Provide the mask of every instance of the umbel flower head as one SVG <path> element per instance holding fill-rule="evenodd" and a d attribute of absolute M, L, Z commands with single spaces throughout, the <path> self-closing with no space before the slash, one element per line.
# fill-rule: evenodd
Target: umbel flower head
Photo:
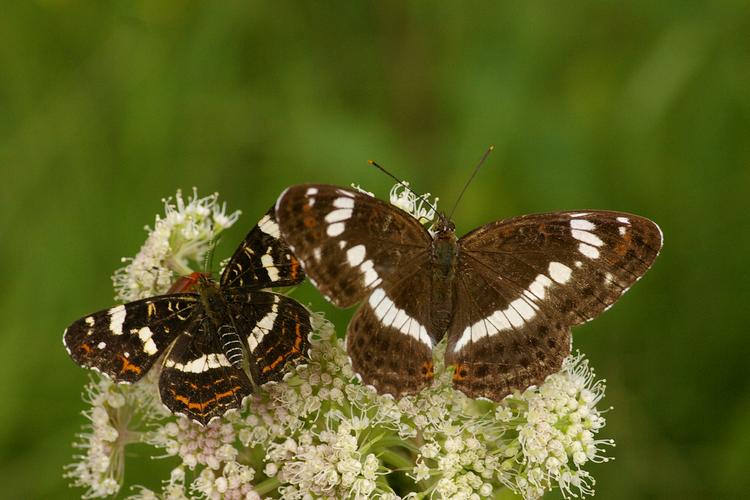
<path fill-rule="evenodd" d="M 489 498 L 506 489 L 526 499 L 538 498 L 555 487 L 567 497 L 592 496 L 594 480 L 584 468 L 587 463 L 609 461 L 604 450 L 614 442 L 596 437 L 606 422 L 598 406 L 605 389 L 580 353 L 567 359 L 561 371 L 547 378 L 543 384 L 510 395 L 501 402 L 471 399 L 451 388 L 452 372 L 443 365 L 444 342 L 435 348 L 435 384 L 424 392 L 398 400 L 380 395 L 357 380 L 335 327 L 320 314 L 314 314 L 315 329 L 308 363 L 294 367 L 282 382 L 264 385 L 242 408 L 204 427 L 166 411 L 159 401 L 155 372 L 133 385 L 119 385 L 96 373 L 84 390 L 86 423 L 74 446 L 80 451 L 64 472 L 71 485 L 82 489 L 85 499 L 116 495 L 127 482 L 127 461 L 167 460 L 173 469 L 167 478 L 154 477 L 149 484 L 131 486 L 122 493 L 138 499 L 224 498 L 233 499 L 285 498 L 290 499 L 327 498 Z M 166 216 L 158 219 L 140 252 L 114 275 L 117 296 L 125 302 L 167 290 L 175 276 L 192 271 L 191 264 L 198 265 L 218 234 L 237 220 L 238 212 L 228 214 L 215 195 L 200 199 L 195 192 L 186 203 L 178 191 L 174 203 L 165 200 Z M 392 192 L 391 201 L 426 222 L 427 210 L 401 187 Z"/>

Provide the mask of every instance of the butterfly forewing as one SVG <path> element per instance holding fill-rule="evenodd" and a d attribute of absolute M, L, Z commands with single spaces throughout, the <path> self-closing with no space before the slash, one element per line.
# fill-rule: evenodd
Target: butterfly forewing
<path fill-rule="evenodd" d="M 657 225 L 645 218 L 627 213 L 606 211 L 580 211 L 529 215 L 496 222 L 481 227 L 459 239 L 460 265 L 472 260 L 489 270 L 496 270 L 500 279 L 515 284 L 535 297 L 537 303 L 546 297 L 565 318 L 570 325 L 579 324 L 595 317 L 612 304 L 649 269 L 661 247 L 661 232 Z M 555 293 L 545 293 L 550 286 Z"/>
<path fill-rule="evenodd" d="M 281 239 L 273 207 L 263 217 L 249 233 L 235 252 L 225 268 L 220 283 L 225 287 L 243 287 L 262 288 L 288 286 L 300 283 L 304 280 L 304 275 L 298 261 L 291 253 L 285 242 Z"/>
<path fill-rule="evenodd" d="M 151 367 L 178 335 L 184 332 L 191 323 L 198 301 L 194 294 L 174 294 L 145 299 L 118 306 L 91 314 L 76 321 L 66 329 L 63 338 L 64 344 L 71 357 L 81 366 L 99 370 L 118 382 L 133 382 L 139 380 Z"/>
<path fill-rule="evenodd" d="M 431 239 L 428 232 L 408 214 L 366 194 L 329 185 L 306 184 L 289 187 L 277 201 L 276 212 L 282 235 L 302 263 L 309 278 L 327 298 L 337 306 L 348 307 L 361 300 L 385 281 L 399 279 L 405 268 L 425 262 L 429 254 Z"/>
<path fill-rule="evenodd" d="M 653 222 L 638 216 L 618 212 L 589 211 L 539 214 L 500 221 L 483 226 L 459 240 L 458 289 L 453 321 L 449 329 L 445 363 L 455 365 L 454 384 L 469 395 L 499 399 L 514 389 L 542 382 L 546 376 L 559 370 L 563 359 L 569 352 L 569 327 L 593 318 L 610 306 L 651 266 L 661 246 L 661 232 Z"/>
<path fill-rule="evenodd" d="M 232 365 L 225 354 L 218 337 L 213 331 L 213 326 L 207 321 L 196 320 L 192 333 L 180 336 L 165 358 L 159 383 L 160 393 L 162 401 L 172 412 L 184 415 L 204 425 L 208 424 L 212 419 L 223 415 L 227 410 L 240 408 L 243 398 L 251 394 L 253 389 L 250 379 L 243 370 Z"/>

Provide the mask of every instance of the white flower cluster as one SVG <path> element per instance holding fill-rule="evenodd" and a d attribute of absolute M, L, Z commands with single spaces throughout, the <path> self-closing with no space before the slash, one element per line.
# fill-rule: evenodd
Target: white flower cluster
<path fill-rule="evenodd" d="M 219 204 L 217 193 L 199 199 L 195 187 L 192 197 L 184 201 L 181 191 L 177 191 L 174 201 L 170 198 L 164 199 L 165 214 L 163 218 L 157 215 L 153 230 L 146 225 L 148 236 L 135 258 L 122 258 L 128 264 L 114 273 L 115 301 L 128 302 L 164 293 L 168 290 L 175 277 L 187 275 L 191 272 L 190 261 L 201 264 L 212 243 L 221 232 L 235 223 L 241 213 L 237 211 L 227 214 L 226 204 Z"/>
<path fill-rule="evenodd" d="M 389 195 L 390 203 L 398 207 L 407 212 L 415 218 L 422 224 L 428 223 L 433 221 L 436 215 L 436 209 L 439 198 L 436 197 L 433 202 L 429 202 L 430 193 L 425 193 L 421 195 L 416 195 L 409 187 L 409 182 L 405 182 L 395 184 L 390 191 Z"/>
<path fill-rule="evenodd" d="M 179 462 L 168 478 L 154 488 L 132 487 L 132 498 L 145 499 L 221 498 L 236 499 L 284 498 L 290 499 L 333 498 L 441 498 L 470 499 L 494 497 L 500 490 L 511 490 L 526 499 L 537 499 L 552 488 L 559 488 L 565 496 L 592 495 L 594 480 L 583 468 L 586 463 L 608 461 L 602 449 L 613 442 L 595 438 L 606 422 L 596 406 L 604 395 L 604 384 L 597 381 L 581 354 L 567 359 L 560 373 L 550 376 L 542 385 L 513 394 L 500 403 L 471 399 L 451 388 L 452 371 L 443 367 L 444 342 L 435 349 L 435 384 L 422 393 L 397 400 L 379 394 L 356 380 L 342 340 L 335 335 L 333 324 L 314 314 L 315 328 L 308 364 L 294 367 L 282 383 L 268 384 L 247 400 L 244 408 L 204 427 L 168 413 L 160 405 L 154 372 L 134 385 L 119 385 L 98 377 L 87 388 L 87 423 L 77 446 L 85 451 L 66 470 L 66 476 L 90 498 L 116 495 L 124 481 L 126 445 L 136 442 L 152 446 L 151 458 L 171 457 Z M 154 261 L 140 254 L 135 259 L 143 270 L 164 264 L 167 254 L 152 251 L 168 243 L 155 241 L 156 227 L 143 249 Z M 188 220 L 183 211 L 197 212 L 197 205 L 217 207 L 215 197 L 193 200 L 167 209 L 167 221 Z M 203 255 L 217 232 L 193 231 L 200 244 L 193 245 L 183 232 L 181 243 L 171 249 L 191 248 L 191 255 Z M 128 297 L 140 294 L 142 283 L 136 279 L 124 293 Z M 221 228 L 235 221 L 237 213 L 227 217 Z M 411 207 L 419 214 L 417 199 Z M 140 459 L 129 451 L 128 459 Z"/>
<path fill-rule="evenodd" d="M 64 475 L 71 480 L 71 485 L 85 488 L 82 498 L 96 498 L 114 495 L 118 492 L 124 477 L 125 461 L 124 450 L 127 444 L 139 441 L 139 434 L 129 433 L 131 426 L 143 426 L 149 422 L 158 421 L 166 415 L 166 411 L 159 402 L 152 376 L 148 376 L 138 384 L 132 385 L 114 383 L 108 378 L 99 374 L 93 374 L 91 382 L 85 387 L 84 400 L 90 407 L 82 413 L 90 421 L 83 426 L 83 431 L 77 435 L 78 441 L 72 445 L 83 453 L 73 456 L 77 461 L 66 466 Z"/>

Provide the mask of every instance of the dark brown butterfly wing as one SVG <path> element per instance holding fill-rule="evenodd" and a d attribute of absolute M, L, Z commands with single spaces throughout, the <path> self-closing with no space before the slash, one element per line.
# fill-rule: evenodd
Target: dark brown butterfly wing
<path fill-rule="evenodd" d="M 400 279 L 409 265 L 417 265 L 428 255 L 431 242 L 430 234 L 413 218 L 405 212 L 371 196 L 353 190 L 327 185 L 306 184 L 289 187 L 277 200 L 276 213 L 281 233 L 301 262 L 309 278 L 332 303 L 340 307 L 349 307 L 360 301 L 384 281 Z"/>
<path fill-rule="evenodd" d="M 155 362 L 167 349 L 177 336 L 191 327 L 195 313 L 200 307 L 197 294 L 185 293 L 153 297 L 117 306 L 88 315 L 76 321 L 64 331 L 63 342 L 70 356 L 80 366 L 97 370 L 107 375 L 117 382 L 134 382 L 142 378 Z"/>
<path fill-rule="evenodd" d="M 197 319 L 191 333 L 181 334 L 165 358 L 159 382 L 160 393 L 162 401 L 172 412 L 183 415 L 204 425 L 225 414 L 228 410 L 240 408 L 244 398 L 252 393 L 253 387 L 245 371 L 232 365 L 226 356 L 220 343 L 219 336 L 213 329 L 209 321 Z"/>
<path fill-rule="evenodd" d="M 412 217 L 402 210 L 366 194 L 329 185 L 300 185 L 290 187 L 279 198 L 276 211 L 281 233 L 300 260 L 309 278 L 330 301 L 339 307 L 347 307 L 365 299 L 350 323 L 347 334 L 347 348 L 354 370 L 361 376 L 364 383 L 375 386 L 379 392 L 397 395 L 416 392 L 430 382 L 432 375 L 432 347 L 436 332 L 431 331 L 429 287 L 430 283 L 429 263 L 432 239 L 427 231 Z"/>
<path fill-rule="evenodd" d="M 460 239 L 454 317 L 448 332 L 446 363 L 455 366 L 454 386 L 469 395 L 499 400 L 513 390 L 542 382 L 546 376 L 559 370 L 563 360 L 570 350 L 570 327 L 592 319 L 608 308 L 648 270 L 661 249 L 662 237 L 659 227 L 648 219 L 630 214 L 606 211 L 584 211 L 529 215 L 491 223 L 481 227 Z"/>
<path fill-rule="evenodd" d="M 275 213 L 272 207 L 250 231 L 235 252 L 224 269 L 220 282 L 223 288 L 264 288 L 288 286 L 300 283 L 304 280 L 304 275 L 298 261 L 291 252 L 288 246 L 280 237 L 279 228 L 275 218 Z"/>

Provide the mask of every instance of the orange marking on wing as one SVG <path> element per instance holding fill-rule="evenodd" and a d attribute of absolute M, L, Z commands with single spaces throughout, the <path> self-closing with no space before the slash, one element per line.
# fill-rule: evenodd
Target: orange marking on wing
<path fill-rule="evenodd" d="M 241 386 L 236 386 L 223 393 L 216 394 L 211 398 L 203 402 L 192 402 L 188 397 L 180 395 L 172 391 L 173 397 L 187 407 L 188 409 L 203 412 L 206 408 L 222 399 L 233 396 L 241 389 Z"/>
<path fill-rule="evenodd" d="M 314 217 L 308 216 L 306 216 L 303 220 L 303 222 L 306 228 L 311 228 L 316 227 L 317 223 Z"/>
<path fill-rule="evenodd" d="M 91 346 L 88 343 L 84 343 L 79 346 L 79 349 L 83 350 L 85 355 L 86 355 L 90 354 L 93 350 Z"/>
<path fill-rule="evenodd" d="M 269 365 L 264 367 L 262 371 L 264 372 L 262 373 L 266 373 L 274 369 L 279 364 L 284 360 L 285 356 L 281 355 Z"/>
<path fill-rule="evenodd" d="M 140 367 L 128 361 L 126 357 L 118 353 L 118 357 L 122 362 L 122 366 L 119 373 L 123 374 L 128 372 L 132 372 L 139 375 L 142 371 Z"/>
<path fill-rule="evenodd" d="M 235 395 L 240 388 L 240 386 L 237 386 L 223 393 L 217 394 L 216 394 L 214 399 L 218 401 L 219 399 L 223 399 Z"/>
<path fill-rule="evenodd" d="M 433 364 L 430 360 L 429 362 L 424 362 L 421 367 L 422 377 L 426 380 L 431 380 L 434 376 L 434 369 Z"/>
<path fill-rule="evenodd" d="M 293 257 L 292 256 L 290 264 L 291 266 L 290 272 L 292 281 L 297 279 L 297 278 L 299 267 L 299 263 L 297 259 Z"/>
<path fill-rule="evenodd" d="M 615 251 L 619 256 L 624 257 L 629 249 L 632 245 L 632 238 L 631 231 L 627 231 L 622 237 L 615 247 Z"/>
<path fill-rule="evenodd" d="M 467 368 L 466 366 L 460 363 L 458 363 L 453 365 L 455 368 L 453 379 L 455 381 L 460 381 L 465 379 L 468 373 Z"/>
<path fill-rule="evenodd" d="M 295 333 L 296 337 L 295 342 L 293 349 L 289 354 L 293 353 L 300 352 L 300 348 L 302 341 L 302 336 L 300 330 L 301 326 L 299 322 L 298 321 L 295 325 Z"/>
<path fill-rule="evenodd" d="M 263 367 L 262 372 L 266 373 L 272 370 L 287 358 L 293 354 L 301 352 L 301 346 L 303 339 L 301 332 L 301 324 L 297 322 L 295 325 L 295 333 L 296 337 L 295 342 L 292 348 L 287 352 L 279 356 L 269 365 Z M 266 352 L 267 355 L 277 346 L 271 346 Z"/>

